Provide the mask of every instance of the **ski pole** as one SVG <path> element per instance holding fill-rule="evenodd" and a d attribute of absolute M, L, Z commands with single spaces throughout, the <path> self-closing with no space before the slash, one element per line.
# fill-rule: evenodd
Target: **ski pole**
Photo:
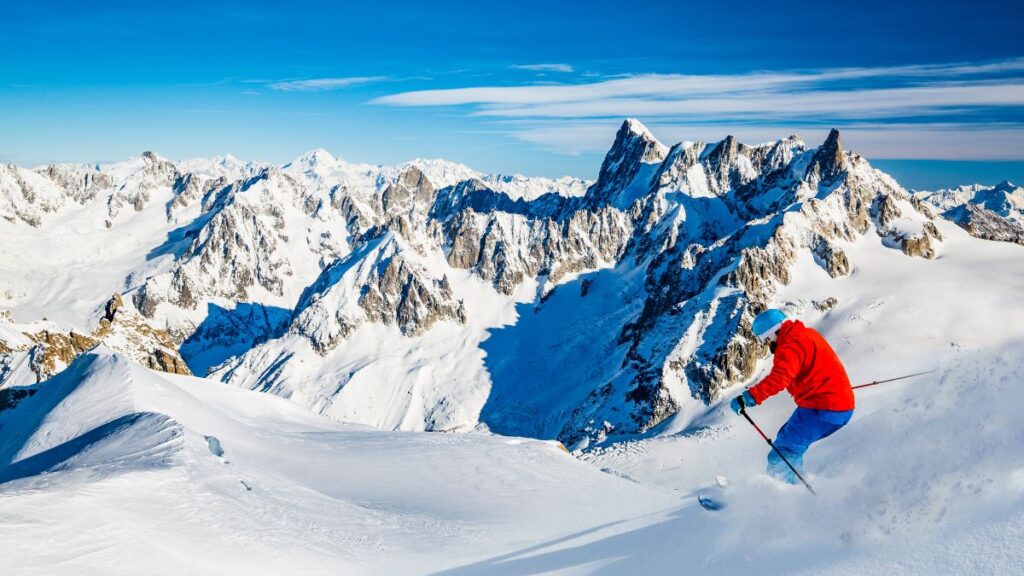
<path fill-rule="evenodd" d="M 856 389 L 863 388 L 876 385 L 900 380 L 918 376 L 935 372 L 935 369 L 927 371 L 908 375 L 889 379 L 885 380 L 877 381 L 852 387 L 852 389 Z"/>
<path fill-rule="evenodd" d="M 796 476 L 813 495 L 817 495 L 811 486 L 780 451 L 775 447 L 773 443 L 765 434 L 761 429 L 751 418 L 747 413 L 744 407 L 741 404 L 740 412 L 762 437 L 772 449 L 783 461 Z"/>

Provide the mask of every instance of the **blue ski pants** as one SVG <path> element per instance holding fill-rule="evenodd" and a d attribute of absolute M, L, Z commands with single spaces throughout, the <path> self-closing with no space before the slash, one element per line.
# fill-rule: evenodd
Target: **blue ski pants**
<path fill-rule="evenodd" d="M 854 410 L 842 411 L 818 410 L 798 407 L 779 431 L 773 446 L 782 453 L 798 472 L 803 475 L 803 456 L 811 444 L 829 436 L 849 422 Z M 773 449 L 768 455 L 768 474 L 793 485 L 799 480 Z"/>

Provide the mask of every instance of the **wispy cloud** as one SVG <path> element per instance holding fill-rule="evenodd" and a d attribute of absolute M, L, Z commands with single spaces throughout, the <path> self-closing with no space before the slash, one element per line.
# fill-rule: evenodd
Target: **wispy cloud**
<path fill-rule="evenodd" d="M 498 119 L 511 137 L 570 154 L 602 150 L 622 117 L 641 117 L 652 126 L 662 126 L 662 133 L 679 134 L 688 131 L 687 139 L 704 139 L 713 130 L 720 139 L 731 126 L 754 139 L 773 133 L 772 139 L 790 133 L 794 127 L 811 126 L 813 131 L 826 124 L 838 126 L 887 157 L 930 157 L 976 153 L 1024 157 L 1020 148 L 1024 108 L 1024 58 L 993 62 L 806 70 L 764 71 L 726 75 L 640 74 L 571 83 L 532 83 L 515 86 L 483 86 L 402 92 L 374 99 L 374 104 L 403 107 L 455 107 L 470 116 Z M 952 143 L 909 146 L 910 141 L 927 137 L 949 139 Z M 989 136 L 993 144 L 966 151 L 964 142 L 980 143 Z M 956 135 L 968 131 L 970 135 L 958 141 Z M 900 150 L 886 141 L 906 147 Z"/>
<path fill-rule="evenodd" d="M 388 81 L 390 78 L 386 76 L 365 76 L 361 77 L 347 77 L 319 78 L 295 80 L 281 81 L 272 82 L 267 85 L 272 89 L 283 91 L 326 91 L 342 89 L 347 87 L 379 82 Z"/>
<path fill-rule="evenodd" d="M 926 115 L 940 115 L 975 107 L 1003 107 L 1024 106 L 1024 81 L 1004 82 L 950 83 L 933 85 L 861 90 L 826 90 L 799 92 L 756 92 L 724 95 L 711 94 L 684 98 L 653 98 L 649 97 L 617 98 L 596 98 L 592 100 L 486 105 L 472 113 L 478 116 L 517 117 L 585 118 L 627 116 L 666 117 L 722 117 L 769 118 L 806 116 L 810 115 L 849 118 L 889 118 Z"/>
<path fill-rule="evenodd" d="M 1007 123 L 981 125 L 941 122 L 924 124 L 857 122 L 842 126 L 843 143 L 849 148 L 872 158 L 905 159 L 989 160 L 1024 160 L 1024 131 L 1018 125 Z M 499 132 L 516 140 L 533 144 L 545 150 L 561 154 L 574 155 L 605 152 L 619 127 L 619 121 L 587 120 L 583 121 L 538 121 L 499 125 Z M 676 123 L 655 121 L 647 124 L 657 137 L 666 142 L 693 141 L 715 142 L 730 134 L 747 143 L 769 142 L 796 133 L 812 146 L 824 140 L 830 129 L 829 125 L 802 125 L 782 122 L 759 124 L 737 123 Z"/>
<path fill-rule="evenodd" d="M 571 65 L 562 63 L 549 63 L 545 64 L 537 64 L 515 65 L 509 67 L 515 69 L 542 72 L 551 72 L 570 73 L 574 71 L 574 69 Z"/>
<path fill-rule="evenodd" d="M 1024 73 L 1024 58 L 994 63 L 833 69 L 813 71 L 758 72 L 746 74 L 720 75 L 645 74 L 592 82 L 571 84 L 530 84 L 519 86 L 489 86 L 404 92 L 377 98 L 374 103 L 395 106 L 442 106 L 477 105 L 482 113 L 506 116 L 563 116 L 567 110 L 563 108 L 543 108 L 547 106 L 568 105 L 573 108 L 583 104 L 585 108 L 572 113 L 573 116 L 596 116 L 619 113 L 622 104 L 633 106 L 640 102 L 650 103 L 653 113 L 676 114 L 691 112 L 704 113 L 716 109 L 706 104 L 694 106 L 685 104 L 690 101 L 713 100 L 726 114 L 740 108 L 747 113 L 756 107 L 751 102 L 767 96 L 802 96 L 805 104 L 820 95 L 822 100 L 835 100 L 838 94 L 855 94 L 865 89 L 874 90 L 890 85 L 887 94 L 902 92 L 911 96 L 928 94 L 923 88 L 943 89 L 962 93 L 964 87 L 979 87 L 992 83 L 977 76 Z M 772 101 L 760 107 L 770 112 L 778 101 Z M 829 87 L 845 83 L 841 91 Z"/>

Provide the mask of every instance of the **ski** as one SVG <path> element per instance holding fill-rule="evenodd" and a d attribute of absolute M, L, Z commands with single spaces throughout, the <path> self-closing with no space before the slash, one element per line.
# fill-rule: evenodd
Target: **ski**
<path fill-rule="evenodd" d="M 703 508 L 709 511 L 717 511 L 726 508 L 725 499 L 713 497 L 706 493 L 697 495 L 698 501 Z M 717 488 L 716 492 L 722 492 L 728 486 L 729 482 L 724 476 L 718 475 L 715 479 L 715 487 Z"/>
<path fill-rule="evenodd" d="M 701 506 L 705 509 L 709 511 L 717 511 L 722 509 L 726 507 L 726 504 L 722 501 L 714 499 L 704 495 L 698 495 L 698 500 Z"/>

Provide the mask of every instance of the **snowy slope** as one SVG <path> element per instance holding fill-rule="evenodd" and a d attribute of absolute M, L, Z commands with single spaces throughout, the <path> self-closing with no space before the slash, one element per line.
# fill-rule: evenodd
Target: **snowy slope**
<path fill-rule="evenodd" d="M 1024 367 L 1024 310 L 1016 296 L 1024 287 L 1017 246 L 998 243 L 980 245 L 950 224 L 943 224 L 945 267 L 931 267 L 919 259 L 899 267 L 896 254 L 868 247 L 857 248 L 862 266 L 841 283 L 828 283 L 813 262 L 803 261 L 794 282 L 781 291 L 777 304 L 785 304 L 833 343 L 856 384 L 931 369 L 937 373 L 858 391 L 855 418 L 844 430 L 812 447 L 805 461 L 818 497 L 811 497 L 803 488 L 779 486 L 762 474 L 767 447 L 754 430 L 723 404 L 672 420 L 658 437 L 619 444 L 587 454 L 584 459 L 642 482 L 688 491 L 712 484 L 716 474 L 733 479 L 725 494 L 730 507 L 710 521 L 718 535 L 709 542 L 702 567 L 710 573 L 743 573 L 743 566 L 760 566 L 770 573 L 848 574 L 885 572 L 915 574 L 1015 574 L 1024 569 L 1024 554 L 1019 544 L 1024 528 L 1024 426 L 1016 411 L 1024 396 L 1018 377 Z M 784 393 L 749 413 L 773 437 L 794 406 Z M 641 548 L 634 557 L 638 571 L 649 573 L 670 569 L 674 561 L 639 538 L 628 542 Z M 815 310 L 809 301 L 835 297 L 840 303 L 826 314 Z"/>
<path fill-rule="evenodd" d="M 952 353 L 945 338 L 926 341 L 919 355 L 899 354 L 901 368 L 939 366 L 936 376 L 861 393 L 857 415 L 849 427 L 813 449 L 807 463 L 819 496 L 774 483 L 759 473 L 766 446 L 745 424 L 719 406 L 691 428 L 587 453 L 580 463 L 548 443 L 482 434 L 391 433 L 337 423 L 314 415 L 282 399 L 198 379 L 152 373 L 102 349 L 86 356 L 13 410 L 0 412 L 0 503 L 5 511 L 0 536 L 19 543 L 4 555 L 12 574 L 272 574 L 296 570 L 311 574 L 527 574 L 776 573 L 848 575 L 881 572 L 907 574 L 1019 574 L 1024 562 L 1019 540 L 1024 532 L 1024 427 L 1016 413 L 1024 395 L 1014 379 L 1021 369 L 1019 331 L 995 339 L 958 338 Z M 886 314 L 865 318 L 881 336 L 872 341 L 883 351 L 906 338 L 910 314 Z M 728 476 L 727 509 L 711 514 L 696 504 L 695 492 L 708 489 L 716 474 Z M 791 407 L 781 397 L 752 412 L 763 426 L 776 427 Z M 854 374 L 888 375 L 874 371 L 878 351 L 855 354 L 842 350 Z M 833 340 L 863 335 L 863 326 L 847 331 L 827 318 L 819 324 Z M 880 370 L 898 356 L 882 353 Z"/>
<path fill-rule="evenodd" d="M 335 423 L 278 398 L 197 379 L 152 373 L 103 348 L 87 355 L 16 408 L 0 413 L 4 433 L 0 446 L 0 503 L 5 511 L 0 533 L 6 542 L 20 542 L 4 554 L 7 574 L 182 574 L 270 574 L 299 571 L 306 574 L 421 574 L 480 560 L 674 506 L 676 495 L 614 478 L 577 461 L 549 443 L 477 434 L 460 435 L 393 433 Z"/>

